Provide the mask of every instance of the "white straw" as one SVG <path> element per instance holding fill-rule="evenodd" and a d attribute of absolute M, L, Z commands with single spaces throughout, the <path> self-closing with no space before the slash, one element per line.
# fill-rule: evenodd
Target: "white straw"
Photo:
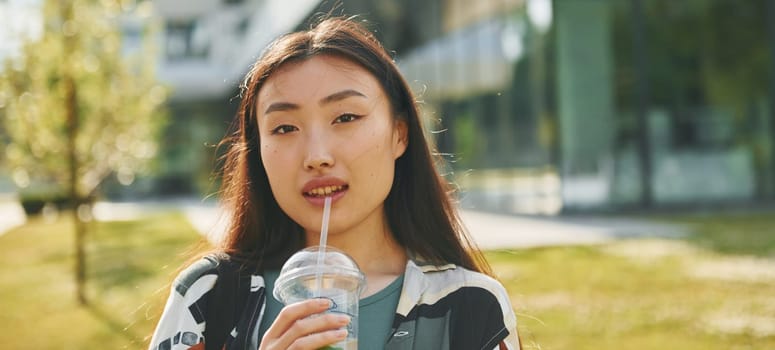
<path fill-rule="evenodd" d="M 327 240 L 327 234 L 330 215 L 330 210 L 332 199 L 331 197 L 325 197 L 324 208 L 321 227 L 319 247 L 317 258 L 317 263 L 318 267 L 316 275 L 316 288 L 315 292 L 317 298 L 319 294 L 322 288 L 322 278 L 321 273 L 325 251 L 325 248 Z"/>
<path fill-rule="evenodd" d="M 330 215 L 330 211 L 332 199 L 331 197 L 325 197 L 324 208 L 322 220 L 320 236 L 319 249 L 318 263 L 322 263 L 322 253 L 324 252 L 325 246 L 327 242 L 327 234 Z"/>

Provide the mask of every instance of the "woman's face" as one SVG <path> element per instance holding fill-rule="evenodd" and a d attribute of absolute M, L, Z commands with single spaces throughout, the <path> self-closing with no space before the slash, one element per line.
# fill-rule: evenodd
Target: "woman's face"
<path fill-rule="evenodd" d="M 346 59 L 320 54 L 306 60 L 283 65 L 269 77 L 259 92 L 256 114 L 260 137 L 260 152 L 273 194 L 283 211 L 310 233 L 318 233 L 320 229 L 325 196 L 333 197 L 329 231 L 331 235 L 350 233 L 358 236 L 384 227 L 383 203 L 393 183 L 395 160 L 402 155 L 407 146 L 405 125 L 393 118 L 388 100 L 376 78 L 360 66 Z"/>

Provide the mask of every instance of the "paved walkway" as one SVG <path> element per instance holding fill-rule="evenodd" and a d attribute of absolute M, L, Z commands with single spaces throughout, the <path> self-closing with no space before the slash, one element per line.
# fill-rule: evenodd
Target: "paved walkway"
<path fill-rule="evenodd" d="M 483 249 L 514 248 L 560 245 L 591 244 L 603 243 L 611 240 L 629 237 L 673 237 L 685 233 L 682 227 L 639 220 L 602 217 L 534 217 L 514 216 L 463 210 L 461 216 L 476 243 Z M 227 224 L 227 220 L 221 211 L 212 203 L 208 204 L 194 201 L 182 201 L 175 204 L 184 214 L 195 229 L 208 236 L 211 241 L 217 241 Z M 108 209 L 115 204 L 104 203 L 102 207 L 105 213 L 116 212 L 121 210 Z M 99 218 L 99 204 L 95 210 L 95 216 Z"/>
<path fill-rule="evenodd" d="M 675 225 L 663 224 L 643 220 L 603 217 L 533 217 L 505 215 L 463 210 L 461 216 L 475 242 L 481 249 L 522 248 L 545 246 L 590 244 L 604 243 L 612 240 L 633 237 L 677 237 L 686 233 L 685 228 Z"/>
<path fill-rule="evenodd" d="M 18 201 L 4 198 L 0 198 L 0 235 L 17 226 L 24 224 L 26 221 L 26 217 L 23 209 Z"/>
<path fill-rule="evenodd" d="M 463 210 L 461 216 L 475 242 L 483 249 L 514 248 L 560 245 L 595 244 L 628 237 L 674 237 L 685 233 L 683 227 L 641 220 L 603 217 L 536 217 L 514 216 Z M 226 220 L 215 204 L 184 199 L 158 202 L 128 203 L 114 203 L 100 202 L 95 205 L 94 216 L 96 220 L 129 220 L 164 210 L 172 211 L 177 210 L 183 213 L 195 229 L 212 241 L 217 241 L 226 226 Z M 13 227 L 24 223 L 24 214 L 19 204 L 6 201 L 0 203 L 0 234 Z"/>

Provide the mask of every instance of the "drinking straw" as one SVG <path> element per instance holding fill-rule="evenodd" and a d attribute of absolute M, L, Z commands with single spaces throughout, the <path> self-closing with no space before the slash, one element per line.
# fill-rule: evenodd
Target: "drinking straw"
<path fill-rule="evenodd" d="M 330 211 L 332 199 L 331 197 L 325 197 L 324 208 L 321 227 L 319 247 L 318 263 L 320 264 L 322 261 L 322 255 L 324 252 L 324 247 L 326 246 L 327 238 L 328 224 L 329 226 Z"/>
<path fill-rule="evenodd" d="M 322 287 L 322 278 L 321 274 L 323 261 L 327 239 L 327 234 L 330 215 L 330 210 L 332 199 L 331 197 L 325 197 L 324 208 L 321 227 L 319 247 L 317 257 L 317 266 L 318 266 L 316 274 L 316 288 L 315 292 L 318 297 Z"/>

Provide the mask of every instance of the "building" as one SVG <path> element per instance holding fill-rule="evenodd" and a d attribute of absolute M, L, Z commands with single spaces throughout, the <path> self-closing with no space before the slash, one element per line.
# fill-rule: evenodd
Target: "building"
<path fill-rule="evenodd" d="M 223 136 L 236 107 L 240 80 L 263 48 L 275 35 L 304 27 L 316 13 L 332 13 L 359 14 L 370 22 L 418 93 L 431 130 L 440 150 L 450 161 L 445 173 L 461 186 L 463 205 L 492 211 L 551 214 L 563 210 L 611 210 L 652 207 L 661 208 L 731 205 L 755 205 L 775 201 L 775 5 L 765 0 L 736 1 L 732 0 L 683 1 L 663 0 L 396 0 L 392 1 L 358 0 L 325 1 L 303 0 L 154 0 L 154 21 L 160 24 L 160 77 L 176 89 L 170 105 L 174 118 L 166 139 L 165 160 L 157 187 L 174 192 L 214 192 L 211 169 L 218 152 L 214 146 Z M 127 25 L 127 42 L 136 42 L 139 30 Z"/>

